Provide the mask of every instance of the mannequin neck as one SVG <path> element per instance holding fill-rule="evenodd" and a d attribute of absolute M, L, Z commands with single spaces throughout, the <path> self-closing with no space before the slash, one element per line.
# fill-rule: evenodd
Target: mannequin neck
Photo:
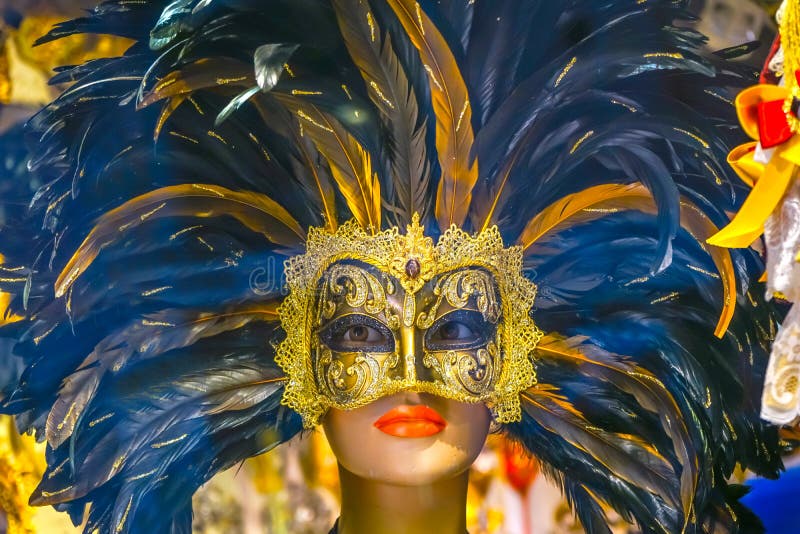
<path fill-rule="evenodd" d="M 465 472 L 453 478 L 417 486 L 403 486 L 362 478 L 351 473 L 339 465 L 342 500 L 341 516 L 338 525 L 338 534 L 427 534 L 433 532 L 440 534 L 464 534 L 466 530 L 466 503 L 469 472 Z"/>

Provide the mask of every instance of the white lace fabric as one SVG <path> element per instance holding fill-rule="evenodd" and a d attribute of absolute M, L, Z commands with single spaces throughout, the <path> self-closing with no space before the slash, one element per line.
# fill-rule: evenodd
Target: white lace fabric
<path fill-rule="evenodd" d="M 800 249 L 800 183 L 795 178 L 780 207 L 768 220 L 765 226 L 765 236 L 767 251 L 767 297 L 771 298 L 777 294 L 795 303 L 786 317 L 774 342 L 767 372 L 762 400 L 761 418 L 776 424 L 790 424 L 800 416 L 800 308 L 797 303 L 800 302 L 800 263 L 796 260 Z"/>

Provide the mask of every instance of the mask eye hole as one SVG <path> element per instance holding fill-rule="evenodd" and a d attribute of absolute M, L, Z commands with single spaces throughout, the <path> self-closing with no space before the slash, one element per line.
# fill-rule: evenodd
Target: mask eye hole
<path fill-rule="evenodd" d="M 363 325 L 353 325 L 346 330 L 342 336 L 343 340 L 354 343 L 374 343 L 381 340 L 381 335 L 379 331 L 371 327 Z"/>
<path fill-rule="evenodd" d="M 468 310 L 460 310 L 446 314 L 438 319 L 428 331 L 425 338 L 426 348 L 430 350 L 466 350 L 478 348 L 486 345 L 494 333 L 494 326 L 487 322 L 479 312 Z"/>
<path fill-rule="evenodd" d="M 460 341 L 471 340 L 475 338 L 477 334 L 467 325 L 458 321 L 447 321 L 440 326 L 437 333 L 440 339 L 447 341 Z"/>
<path fill-rule="evenodd" d="M 339 352 L 394 352 L 394 339 L 390 330 L 379 321 L 366 315 L 355 314 L 345 316 L 334 320 L 323 328 L 319 335 L 322 343 L 332 350 Z"/>

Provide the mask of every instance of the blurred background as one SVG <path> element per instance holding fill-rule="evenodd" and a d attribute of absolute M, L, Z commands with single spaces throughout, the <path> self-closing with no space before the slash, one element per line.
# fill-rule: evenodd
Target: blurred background
<path fill-rule="evenodd" d="M 338 477 L 335 460 L 321 431 L 316 431 L 217 476 L 196 494 L 194 532 L 201 534 L 325 534 L 338 514 Z M 95 2 L 84 0 L 0 0 L 0 135 L 18 128 L 31 114 L 66 88 L 46 84 L 56 65 L 80 63 L 88 59 L 118 55 L 130 44 L 124 40 L 101 36 L 76 36 L 34 49 L 33 42 L 55 23 L 78 15 Z M 493 435 L 472 469 L 468 514 L 469 530 L 472 534 L 565 534 L 581 532 L 556 486 L 542 476 L 535 461 L 525 456 L 514 444 Z M 82 532 L 53 508 L 30 509 L 26 498 L 35 487 L 44 469 L 44 448 L 30 436 L 18 437 L 11 418 L 0 417 L 0 534 L 62 534 Z M 774 15 L 780 0 L 692 0 L 690 8 L 698 18 L 690 24 L 709 37 L 707 46 L 713 51 L 759 40 L 760 47 L 740 60 L 760 70 L 775 35 Z M 770 534 L 795 534 L 800 532 L 800 517 L 794 518 L 789 504 L 800 494 L 800 468 L 791 471 L 779 482 L 751 480 L 744 471 L 734 475 L 739 481 L 752 483 L 756 490 L 747 498 L 766 523 Z M 19 155 L 25 153 L 16 135 L 0 136 L 0 172 L 8 176 L 21 172 Z M 26 197 L 31 186 L 0 179 L 0 195 Z M 634 533 L 620 518 L 612 518 L 615 533 Z M 13 369 L 0 369 L 0 382 L 17 372 Z M 15 213 L 0 210 L 0 223 Z M 5 301 L 0 293 L 0 321 L 14 318 L 1 319 Z M 798 464 L 794 458 L 786 458 L 788 467 Z"/>

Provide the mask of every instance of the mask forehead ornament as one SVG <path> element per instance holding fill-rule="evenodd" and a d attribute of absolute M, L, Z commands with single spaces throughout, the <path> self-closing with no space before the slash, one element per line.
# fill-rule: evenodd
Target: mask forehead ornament
<path fill-rule="evenodd" d="M 498 227 L 491 227 L 473 236 L 453 225 L 434 244 L 415 214 L 404 235 L 395 227 L 373 235 L 353 221 L 340 226 L 336 233 L 320 228 L 310 228 L 305 253 L 289 259 L 284 267 L 289 293 L 278 311 L 286 337 L 277 350 L 276 361 L 288 375 L 282 402 L 300 414 L 307 428 L 313 427 L 329 408 L 354 409 L 389 394 L 405 391 L 427 392 L 462 402 L 484 402 L 499 423 L 521 420 L 519 393 L 536 383 L 532 354 L 542 335 L 529 315 L 536 296 L 536 286 L 522 274 L 522 248 L 504 246 Z M 448 317 L 467 317 L 464 321 L 486 325 L 486 333 L 469 342 L 443 343 L 436 331 L 465 329 Z M 355 347 L 342 347 L 336 336 L 359 319 L 362 326 L 385 341 Z"/>

